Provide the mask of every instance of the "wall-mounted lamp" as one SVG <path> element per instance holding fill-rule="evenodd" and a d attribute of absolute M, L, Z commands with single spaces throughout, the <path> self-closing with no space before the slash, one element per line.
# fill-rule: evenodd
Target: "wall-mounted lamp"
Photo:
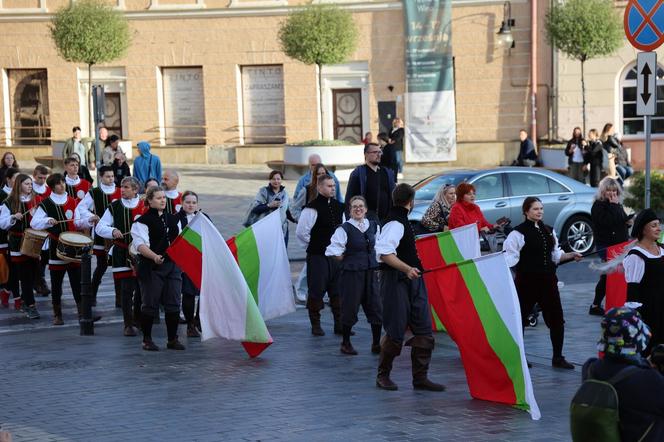
<path fill-rule="evenodd" d="M 515 48 L 515 41 L 511 29 L 515 24 L 515 20 L 511 16 L 511 2 L 507 0 L 504 4 L 504 14 L 500 29 L 497 34 L 499 44 L 505 47 L 510 48 Z"/>
<path fill-rule="evenodd" d="M 394 86 L 392 85 L 388 85 L 387 87 L 390 92 L 393 92 L 394 88 Z"/>

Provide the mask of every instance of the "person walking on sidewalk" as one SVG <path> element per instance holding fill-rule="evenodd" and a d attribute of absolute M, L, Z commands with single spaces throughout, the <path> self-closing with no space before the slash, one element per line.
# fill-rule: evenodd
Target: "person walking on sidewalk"
<path fill-rule="evenodd" d="M 340 318 L 340 298 L 338 288 L 339 264 L 335 259 L 325 256 L 325 251 L 337 226 L 341 224 L 345 205 L 335 199 L 335 185 L 332 177 L 328 175 L 318 178 L 318 196 L 305 207 L 300 216 L 296 231 L 297 237 L 306 248 L 306 259 L 308 290 L 307 307 L 309 314 L 312 336 L 325 336 L 320 324 L 320 312 L 324 307 L 323 296 L 327 292 L 334 320 L 334 334 L 342 334 Z"/>
<path fill-rule="evenodd" d="M 503 245 L 506 260 L 509 267 L 514 267 L 516 272 L 515 283 L 519 299 L 523 328 L 528 324 L 528 316 L 537 303 L 541 307 L 544 320 L 549 329 L 553 350 L 552 366 L 567 369 L 574 369 L 573 365 L 566 361 L 562 353 L 564 338 L 564 321 L 556 271 L 558 263 L 572 259 L 578 261 L 582 259 L 582 255 L 575 252 L 565 253 L 560 249 L 554 229 L 543 223 L 544 208 L 538 197 L 526 197 L 521 209 L 526 221 L 516 227 L 507 237 Z"/>
<path fill-rule="evenodd" d="M 326 250 L 326 256 L 334 257 L 341 262 L 341 271 L 339 280 L 340 292 L 343 293 L 341 308 L 341 318 L 343 339 L 340 350 L 344 354 L 357 355 L 357 351 L 353 347 L 350 341 L 353 326 L 358 322 L 357 314 L 361 304 L 372 331 L 372 342 L 371 351 L 375 354 L 380 353 L 380 346 L 379 342 L 382 328 L 381 305 L 378 289 L 378 281 L 376 272 L 378 266 L 375 253 L 375 241 L 378 231 L 378 227 L 376 223 L 365 218 L 367 210 L 366 201 L 363 196 L 353 196 L 350 201 L 351 219 L 336 229 Z"/>
<path fill-rule="evenodd" d="M 434 391 L 445 391 L 445 386 L 428 380 L 428 370 L 435 342 L 432 333 L 431 315 L 426 289 L 421 274 L 423 269 L 415 244 L 415 236 L 408 219 L 408 212 L 413 209 L 415 192 L 409 184 L 398 184 L 393 193 L 393 206 L 389 211 L 375 245 L 377 261 L 381 263 L 380 294 L 383 301 L 383 322 L 386 334 L 382 340 L 376 383 L 376 387 L 387 390 L 398 390 L 397 386 L 390 378 L 393 361 L 401 352 L 406 328 L 410 328 L 413 335 L 404 345 L 411 347 L 412 383 L 415 389 Z"/>
<path fill-rule="evenodd" d="M 585 183 L 585 170 L 587 162 L 587 143 L 583 136 L 581 128 L 575 126 L 572 137 L 568 142 L 565 150 L 565 154 L 568 158 L 568 166 L 569 170 L 568 175 L 572 178 L 582 183 Z"/>
<path fill-rule="evenodd" d="M 622 188 L 616 179 L 605 177 L 601 182 L 591 210 L 592 222 L 595 228 L 594 232 L 596 243 L 596 248 L 602 261 L 606 261 L 607 257 L 606 248 L 624 242 L 628 240 L 628 226 L 634 222 L 628 217 L 621 202 Z M 604 309 L 600 306 L 605 296 L 607 276 L 602 274 L 595 288 L 595 297 L 589 309 L 589 315 L 604 316 Z"/>

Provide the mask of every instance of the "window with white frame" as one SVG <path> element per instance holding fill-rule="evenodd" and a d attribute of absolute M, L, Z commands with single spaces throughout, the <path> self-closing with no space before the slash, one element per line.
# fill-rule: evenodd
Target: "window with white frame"
<path fill-rule="evenodd" d="M 621 103 L 622 131 L 624 135 L 643 135 L 644 129 L 644 120 L 642 116 L 638 116 L 636 112 L 637 90 L 637 68 L 635 63 L 623 74 L 620 85 L 621 89 Z M 656 114 L 652 119 L 652 133 L 659 134 L 664 134 L 664 69 L 658 65 L 657 72 L 657 109 Z"/>

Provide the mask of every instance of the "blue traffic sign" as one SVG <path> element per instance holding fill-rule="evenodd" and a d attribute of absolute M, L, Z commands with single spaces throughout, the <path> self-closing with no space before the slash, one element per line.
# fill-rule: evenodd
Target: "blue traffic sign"
<path fill-rule="evenodd" d="M 625 33 L 632 46 L 643 51 L 652 51 L 664 43 L 664 0 L 629 0 L 624 17 L 624 25 Z"/>

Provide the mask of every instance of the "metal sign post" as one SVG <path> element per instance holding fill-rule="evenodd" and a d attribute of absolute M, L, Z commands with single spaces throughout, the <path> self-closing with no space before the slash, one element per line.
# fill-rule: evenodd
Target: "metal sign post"
<path fill-rule="evenodd" d="M 645 208 L 650 208 L 650 177 L 651 137 L 651 117 L 656 114 L 657 91 L 656 87 L 657 55 L 655 52 L 641 52 L 637 54 L 637 115 L 644 116 L 645 152 L 645 160 L 646 164 L 645 177 Z"/>
<path fill-rule="evenodd" d="M 626 37 L 633 47 L 642 51 L 653 51 L 664 43 L 664 2 L 648 0 L 628 0 L 624 16 L 624 28 Z M 644 116 L 645 154 L 645 208 L 650 208 L 651 134 L 651 117 L 656 114 L 657 92 L 656 84 L 657 70 L 657 58 L 655 52 L 642 52 L 637 54 L 637 115 Z"/>

